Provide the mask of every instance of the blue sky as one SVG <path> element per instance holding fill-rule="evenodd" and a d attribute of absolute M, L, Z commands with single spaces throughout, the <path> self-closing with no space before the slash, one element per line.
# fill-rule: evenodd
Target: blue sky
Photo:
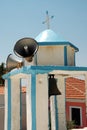
<path fill-rule="evenodd" d="M 46 16 L 46 11 L 48 10 L 50 16 L 54 15 L 54 18 L 51 20 L 50 25 L 50 29 L 52 29 L 55 33 L 59 34 L 60 33 L 65 39 L 69 41 L 77 47 L 79 48 L 79 52 L 76 53 L 76 65 L 79 66 L 87 66 L 87 57 L 86 59 L 87 51 L 87 0 L 42 0 L 44 1 L 38 0 L 1 0 L 0 3 L 0 49 L 0 63 L 5 62 L 6 62 L 7 57 L 10 53 L 14 54 L 13 49 L 16 42 L 20 39 L 24 37 L 30 37 L 35 38 L 38 34 L 48 28 L 44 25 L 41 23 L 45 20 Z"/>

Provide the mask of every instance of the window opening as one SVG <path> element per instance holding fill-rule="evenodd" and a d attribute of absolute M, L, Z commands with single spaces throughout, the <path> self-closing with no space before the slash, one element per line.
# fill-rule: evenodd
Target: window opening
<path fill-rule="evenodd" d="M 81 114 L 80 113 L 81 109 L 79 108 L 71 108 L 71 120 L 74 121 L 76 126 L 81 126 Z"/>

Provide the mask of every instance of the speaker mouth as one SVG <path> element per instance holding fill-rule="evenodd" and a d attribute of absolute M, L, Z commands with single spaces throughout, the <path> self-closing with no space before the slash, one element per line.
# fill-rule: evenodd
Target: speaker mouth
<path fill-rule="evenodd" d="M 14 56 L 11 54 L 9 54 L 6 61 L 6 68 L 7 72 L 11 71 L 12 69 L 17 68 L 17 69 L 22 67 L 24 64 L 22 60 L 23 59 L 19 59 Z"/>
<path fill-rule="evenodd" d="M 33 57 L 36 53 L 39 47 L 38 43 L 37 42 L 37 41 L 32 38 L 23 38 L 19 40 L 18 40 L 15 45 L 14 48 L 14 53 L 19 57 L 27 59 L 30 61 L 32 61 L 29 59 L 33 59 L 30 57 Z"/>

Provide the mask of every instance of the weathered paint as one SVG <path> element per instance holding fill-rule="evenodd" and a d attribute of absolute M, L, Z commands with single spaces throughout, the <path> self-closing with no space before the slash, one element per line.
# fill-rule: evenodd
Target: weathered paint
<path fill-rule="evenodd" d="M 65 83 L 64 79 L 66 76 L 70 76 L 78 74 L 86 74 L 87 76 L 87 67 L 75 67 L 75 54 L 78 50 L 78 48 L 76 47 L 71 43 L 65 40 L 59 35 L 58 35 L 51 30 L 46 30 L 36 37 L 36 39 L 39 44 L 39 49 L 37 54 L 34 58 L 31 64 L 25 61 L 25 67 L 16 70 L 6 74 L 2 78 L 7 79 L 8 83 L 6 87 L 7 89 L 5 92 L 6 96 L 5 98 L 6 104 L 5 111 L 6 117 L 5 115 L 5 125 L 7 125 L 4 130 L 17 130 L 21 129 L 21 124 L 20 120 L 21 116 L 20 103 L 21 103 L 20 98 L 20 79 L 24 77 L 27 78 L 27 91 L 26 95 L 27 107 L 27 129 L 32 130 L 48 130 L 48 102 L 48 82 L 47 77 L 48 73 L 57 75 L 58 82 L 57 82 L 59 90 L 61 91 L 61 95 L 55 97 L 54 95 L 52 101 L 50 102 L 53 103 L 53 107 L 51 103 L 51 111 L 52 130 L 66 130 L 65 107 Z M 86 90 L 87 88 L 87 81 L 86 83 Z M 86 100 L 87 102 L 87 93 L 86 95 Z M 39 66 L 34 66 L 34 65 L 38 65 Z M 86 107 L 87 107 L 87 103 L 86 102 Z M 7 122 L 6 120 L 7 118 L 8 120 Z M 27 75 L 29 76 L 24 76 Z M 62 106 L 61 104 L 62 101 Z M 87 109 L 86 112 L 87 114 Z"/>
<path fill-rule="evenodd" d="M 37 65 L 51 65 L 66 66 L 74 66 L 75 64 L 75 58 L 74 60 L 75 56 L 75 50 L 70 46 L 60 46 L 62 45 L 58 46 L 53 46 L 55 45 L 51 46 L 52 45 L 48 46 L 40 46 L 38 51 L 37 54 Z"/>
<path fill-rule="evenodd" d="M 37 130 L 48 130 L 48 75 L 46 74 L 38 74 L 36 77 L 37 81 L 36 79 L 36 122 Z"/>
<path fill-rule="evenodd" d="M 50 118 L 51 122 L 51 130 L 58 130 L 59 129 L 58 126 L 59 125 L 58 118 L 58 109 L 57 105 L 58 101 L 57 103 L 57 97 L 55 96 L 51 96 L 50 99 L 50 108 L 51 120 Z"/>
<path fill-rule="evenodd" d="M 8 79 L 8 89 L 7 87 L 8 91 L 7 89 L 8 93 L 8 98 L 7 96 L 8 100 L 7 99 L 8 103 L 7 102 L 8 106 L 8 115 L 7 120 L 8 118 L 7 123 L 7 130 L 11 130 L 11 117 L 12 113 L 11 106 L 11 79 Z"/>
<path fill-rule="evenodd" d="M 31 105 L 32 107 L 31 102 L 31 86 L 32 88 L 31 83 L 31 75 L 28 75 L 26 79 L 26 110 L 27 124 L 27 130 L 32 130 L 32 108 Z"/>
<path fill-rule="evenodd" d="M 58 125 L 59 123 L 58 128 L 60 130 L 66 130 L 66 120 L 65 107 L 65 78 L 62 76 L 60 76 L 56 75 L 57 80 L 57 84 L 58 88 L 61 93 L 62 94 L 57 96 L 57 100 L 58 114 Z"/>
<path fill-rule="evenodd" d="M 11 108 L 11 130 L 16 130 L 14 129 L 19 130 L 20 128 L 20 124 L 21 126 L 20 121 L 21 120 L 20 113 L 20 80 L 16 75 L 12 77 L 11 78 L 11 94 L 10 99 L 11 97 L 11 104 L 12 102 L 11 106 L 12 110 Z"/>
<path fill-rule="evenodd" d="M 54 42 L 48 41 L 50 42 L 38 42 L 39 46 L 68 46 L 72 47 L 75 51 L 76 52 L 77 52 L 79 51 L 80 50 L 71 43 L 66 41 L 60 42 L 62 41 L 56 42 L 58 41 Z"/>
<path fill-rule="evenodd" d="M 56 33 L 49 29 L 50 30 L 46 30 L 40 33 L 36 38 L 37 41 L 39 45 L 39 49 L 37 55 L 37 65 L 58 65 L 67 66 L 65 65 L 70 66 L 74 66 L 75 64 L 75 52 L 79 51 L 79 49 L 71 43 L 68 41 L 62 38 L 63 37 L 58 34 L 58 36 Z"/>
<path fill-rule="evenodd" d="M 75 64 L 75 51 L 72 47 L 68 46 L 67 47 L 67 65 L 70 66 L 74 66 Z"/>
<path fill-rule="evenodd" d="M 54 96 L 55 103 L 54 101 L 55 107 L 55 120 L 56 126 L 56 130 L 58 130 L 59 121 L 58 120 L 58 105 L 57 96 Z"/>
<path fill-rule="evenodd" d="M 67 58 L 65 56 L 68 56 L 64 54 L 66 53 L 64 53 L 64 46 L 40 46 L 37 54 L 37 64 L 40 65 L 57 65 L 61 66 L 59 65 L 64 66 L 65 63 L 63 63 L 67 61 L 65 59 Z"/>
<path fill-rule="evenodd" d="M 14 119 L 12 114 L 11 118 L 12 120 L 10 125 L 11 125 L 12 130 L 14 130 L 15 127 L 19 129 L 20 129 L 20 107 L 20 103 L 17 103 L 17 101 L 20 102 L 20 92 L 19 94 L 20 88 L 20 79 L 26 77 L 24 78 L 28 78 L 29 75 L 28 86 L 26 87 L 29 87 L 27 91 L 27 104 L 29 103 L 29 105 L 27 105 L 27 124 L 27 129 L 30 128 L 30 130 L 37 130 L 38 127 L 38 129 L 48 128 L 48 114 L 47 115 L 46 113 L 48 113 L 48 91 L 47 84 L 48 84 L 47 79 L 47 74 L 50 73 L 56 74 L 56 76 L 59 75 L 61 76 L 56 77 L 58 80 L 58 88 L 62 93 L 62 95 L 58 95 L 57 100 L 58 107 L 57 105 L 58 111 L 58 121 L 56 117 L 54 123 L 53 127 L 55 124 L 55 129 L 56 128 L 58 127 L 58 130 L 62 130 L 60 129 L 66 130 L 66 126 L 65 111 L 65 83 L 63 75 L 64 76 L 75 74 L 79 74 L 82 73 L 87 74 L 87 67 L 71 67 L 65 66 L 67 67 L 57 66 L 26 66 L 28 67 L 24 67 L 18 70 L 16 70 L 4 75 L 4 78 L 11 79 L 11 91 L 12 97 L 11 102 L 13 102 L 14 104 L 14 100 L 13 99 L 15 98 L 15 106 L 13 103 L 12 105 L 11 112 L 15 111 L 16 109 L 14 109 L 16 107 L 17 109 L 17 112 L 15 117 L 17 116 L 17 123 L 16 120 L 14 124 L 12 123 Z M 17 95 L 13 94 L 15 90 L 15 87 L 17 87 L 18 91 L 16 94 L 17 94 L 18 98 L 17 98 L 14 97 Z M 40 103 L 44 104 L 45 107 L 41 107 L 41 112 L 40 111 L 39 106 L 41 105 Z M 44 120 L 45 118 L 47 122 L 46 123 L 42 122 L 43 121 L 42 118 L 44 115 Z M 41 93 L 39 92 L 44 92 L 42 98 L 39 97 L 41 97 Z M 57 111 L 55 111 L 56 114 L 55 114 L 57 118 Z M 39 116 L 41 119 L 42 120 L 39 120 Z M 45 114 L 42 111 L 46 112 Z M 62 101 L 62 105 L 60 105 L 61 103 Z M 40 125 L 39 124 L 40 121 L 41 121 Z M 9 106 L 8 109 L 10 110 Z M 31 76 L 31 77 L 29 76 L 30 74 Z M 17 104 L 19 106 L 16 106 Z M 56 123 L 57 121 L 59 123 Z M 44 85 L 45 82 L 45 87 Z M 19 114 L 17 114 L 18 113 L 19 111 Z M 30 101 L 29 99 L 30 97 Z M 13 107 L 14 105 L 14 108 Z M 29 116 L 31 117 L 28 117 Z M 9 120 L 10 122 L 10 119 Z M 43 128 L 42 127 L 43 125 Z"/>
<path fill-rule="evenodd" d="M 29 66 L 23 67 L 20 69 L 18 69 L 14 71 L 12 71 L 8 73 L 3 75 L 3 78 L 6 79 L 7 79 L 11 76 L 18 74 L 20 76 L 21 76 L 25 74 L 32 74 L 34 70 L 36 74 L 40 73 L 44 74 L 42 73 L 51 73 L 51 72 L 55 74 L 58 74 L 56 73 L 61 74 L 75 74 L 73 73 L 78 74 L 86 74 L 87 72 L 87 67 L 80 67 L 76 66 L 78 67 L 72 66 L 55 66 L 57 65 L 53 66 L 54 65 L 50 66 L 46 66 L 42 65 L 44 66 Z"/>

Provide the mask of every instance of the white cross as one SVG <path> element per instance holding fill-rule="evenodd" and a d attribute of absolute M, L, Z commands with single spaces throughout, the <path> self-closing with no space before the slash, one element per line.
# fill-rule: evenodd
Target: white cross
<path fill-rule="evenodd" d="M 46 11 L 46 20 L 44 21 L 43 22 L 44 25 L 46 22 L 47 26 L 47 29 L 51 28 L 50 27 L 50 19 L 51 19 L 55 16 L 51 16 L 51 18 L 48 14 L 48 11 Z"/>

